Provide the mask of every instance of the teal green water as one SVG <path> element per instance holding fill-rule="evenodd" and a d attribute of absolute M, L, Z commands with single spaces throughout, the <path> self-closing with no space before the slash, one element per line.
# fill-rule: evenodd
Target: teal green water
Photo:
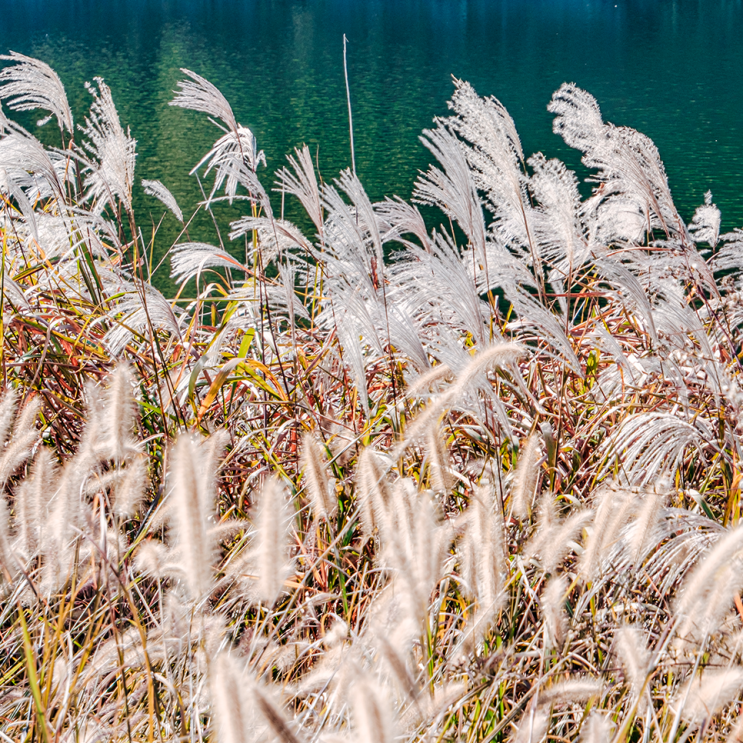
<path fill-rule="evenodd" d="M 417 140 L 434 115 L 445 113 L 453 75 L 471 81 L 480 94 L 496 95 L 515 119 L 526 152 L 539 150 L 578 166 L 578 159 L 552 132 L 546 106 L 553 91 L 564 81 L 574 81 L 597 97 L 607 120 L 637 128 L 651 137 L 659 147 L 680 212 L 688 221 L 708 188 L 723 211 L 723 229 L 743 225 L 743 3 L 739 0 L 47 0 L 0 0 L 0 50 L 10 49 L 42 58 L 58 70 L 80 122 L 90 101 L 82 83 L 99 74 L 109 83 L 123 119 L 138 140 L 138 176 L 161 179 L 175 193 L 186 213 L 199 199 L 198 187 L 187 174 L 220 133 L 202 115 L 167 106 L 183 66 L 196 71 L 214 82 L 231 101 L 239 121 L 252 128 L 269 161 L 264 183 L 294 147 L 306 142 L 316 151 L 322 175 L 329 180 L 350 163 L 342 48 L 343 33 L 349 38 L 348 61 L 354 116 L 357 170 L 373 200 L 393 194 L 409 197 L 418 171 L 427 167 L 428 153 Z M 160 211 L 141 195 L 139 203 Z"/>

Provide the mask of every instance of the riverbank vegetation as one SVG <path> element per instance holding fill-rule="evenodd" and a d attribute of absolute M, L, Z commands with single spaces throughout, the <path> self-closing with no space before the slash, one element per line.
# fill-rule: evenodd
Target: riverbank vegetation
<path fill-rule="evenodd" d="M 136 142 L 120 122 L 109 87 L 99 78 L 89 88 L 93 105 L 77 125 L 58 77 L 42 62 L 11 53 L 0 75 L 0 235 L 3 244 L 0 553 L 0 738 L 13 741 L 375 741 L 630 741 L 741 740 L 740 693 L 743 688 L 743 531 L 741 519 L 741 283 L 743 232 L 720 235 L 720 214 L 709 194 L 687 225 L 674 206 L 659 153 L 644 134 L 604 122 L 595 98 L 573 85 L 562 85 L 550 102 L 555 132 L 580 151 L 591 176 L 589 197 L 582 199 L 577 177 L 559 161 L 523 154 L 515 125 L 502 105 L 457 79 L 450 112 L 421 137 L 438 163 L 418 179 L 412 204 L 396 199 L 372 204 L 352 170 L 321 182 L 307 147 L 290 154 L 274 185 L 261 181 L 262 151 L 210 82 L 187 70 L 172 103 L 215 122 L 215 145 L 192 168 L 203 188 L 202 213 L 221 200 L 244 205 L 244 217 L 223 226 L 215 216 L 211 244 L 189 239 L 189 213 L 159 181 L 143 182 L 155 220 L 135 212 Z M 36 109 L 59 129 L 59 147 L 45 147 L 11 116 Z M 298 199 L 314 227 L 308 235 L 286 220 L 276 204 Z M 162 262 L 180 287 L 177 298 L 164 297 L 151 281 Z M 160 246 L 157 227 L 164 218 L 183 225 L 175 245 Z M 429 231 L 419 208 L 436 210 L 438 227 Z"/>

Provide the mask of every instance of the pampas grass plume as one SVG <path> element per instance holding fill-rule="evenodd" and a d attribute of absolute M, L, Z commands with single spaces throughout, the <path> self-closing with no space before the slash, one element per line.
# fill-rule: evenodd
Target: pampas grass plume
<path fill-rule="evenodd" d="M 49 516 L 48 509 L 49 501 L 55 490 L 55 482 L 57 475 L 57 468 L 51 451 L 45 447 L 41 447 L 35 458 L 31 474 L 21 483 L 16 494 L 15 512 L 16 534 L 19 550 L 30 560 L 41 545 L 44 528 Z"/>
<path fill-rule="evenodd" d="M 136 449 L 133 433 L 135 424 L 136 406 L 132 392 L 132 375 L 128 364 L 121 363 L 110 377 L 110 384 L 104 396 L 104 402 L 106 434 L 105 452 L 108 457 L 118 463 L 124 462 L 129 454 Z"/>
<path fill-rule="evenodd" d="M 384 692 L 379 685 L 359 675 L 353 683 L 351 693 L 352 715 L 354 724 L 355 738 L 358 743 L 392 743 L 395 739 L 395 724 L 389 703 Z"/>
<path fill-rule="evenodd" d="M 337 500 L 334 490 L 334 481 L 327 472 L 327 462 L 323 448 L 313 435 L 307 431 L 303 438 L 302 453 L 300 465 L 304 470 L 304 477 L 313 512 L 316 519 L 328 520 L 336 515 L 338 506 Z"/>
<path fill-rule="evenodd" d="M 148 480 L 146 461 L 144 457 L 138 456 L 129 462 L 115 489 L 115 496 L 113 506 L 114 512 L 123 519 L 127 519 L 136 515 L 145 497 Z"/>
<path fill-rule="evenodd" d="M 249 700 L 251 695 L 246 692 L 247 681 L 238 661 L 231 653 L 223 651 L 218 654 L 210 669 L 209 687 L 214 718 L 216 725 L 218 743 L 251 743 L 256 737 L 253 729 L 255 725 L 255 709 Z"/>
<path fill-rule="evenodd" d="M 546 584 L 542 593 L 542 610 L 545 627 L 545 647 L 561 649 L 564 643 L 567 626 L 567 615 L 565 609 L 565 598 L 568 588 L 567 579 L 563 576 L 558 576 L 550 579 Z"/>
<path fill-rule="evenodd" d="M 5 448 L 0 457 L 0 489 L 4 488 L 5 484 L 18 468 L 31 454 L 33 444 L 37 441 L 39 435 L 35 425 L 40 405 L 38 398 L 34 398 L 23 407 L 18 415 L 13 428 L 13 434 L 7 441 Z"/>
<path fill-rule="evenodd" d="M 593 711 L 585 722 L 579 739 L 580 743 L 611 743 L 613 736 L 614 726 L 608 715 L 597 711 Z"/>
<path fill-rule="evenodd" d="M 289 558 L 290 542 L 290 524 L 292 515 L 286 490 L 278 478 L 274 477 L 265 482 L 259 497 L 254 525 L 256 529 L 256 535 L 251 557 L 257 576 L 257 593 L 260 599 L 265 605 L 270 607 L 274 605 L 284 589 L 284 582 L 290 573 L 291 567 Z"/>
<path fill-rule="evenodd" d="M 689 722 L 700 722 L 713 716 L 727 704 L 737 697 L 743 686 L 743 668 L 729 668 L 724 670 L 708 670 L 695 677 L 680 689 L 675 700 L 676 705 L 682 705 L 682 717 Z"/>
<path fill-rule="evenodd" d="M 190 435 L 183 434 L 179 437 L 171 456 L 170 474 L 172 485 L 171 504 L 169 510 L 170 524 L 179 552 L 179 557 L 183 567 L 184 581 L 191 599 L 198 602 L 211 586 L 215 544 L 210 531 L 210 519 L 214 513 L 214 494 L 202 488 L 205 466 L 203 444 Z"/>
<path fill-rule="evenodd" d="M 385 519 L 389 510 L 390 496 L 385 474 L 378 456 L 374 450 L 367 448 L 360 453 L 357 467 L 356 478 L 356 491 L 361 514 L 361 521 L 364 534 L 367 538 L 371 537 L 375 528 L 379 526 L 381 521 Z"/>
<path fill-rule="evenodd" d="M 538 464 L 542 456 L 541 437 L 537 434 L 532 432 L 520 452 L 511 493 L 511 507 L 513 515 L 520 520 L 527 520 L 530 516 L 540 473 Z"/>

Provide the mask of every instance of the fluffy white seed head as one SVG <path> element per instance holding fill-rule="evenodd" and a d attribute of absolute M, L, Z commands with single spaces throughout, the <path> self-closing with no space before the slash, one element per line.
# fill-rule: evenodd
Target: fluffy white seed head
<path fill-rule="evenodd" d="M 315 518 L 327 520 L 336 515 L 338 505 L 334 485 L 334 481 L 327 471 L 327 460 L 322 446 L 309 431 L 303 438 L 302 453 L 300 465 L 304 470 L 304 478 L 307 491 Z"/>
<path fill-rule="evenodd" d="M 286 490 L 278 478 L 271 478 L 264 483 L 258 500 L 254 522 L 256 533 L 251 553 L 252 563 L 257 576 L 257 594 L 261 601 L 269 607 L 274 605 L 284 590 L 284 583 L 291 571 L 290 553 L 292 509 Z"/>
<path fill-rule="evenodd" d="M 382 528 L 382 524 L 389 512 L 390 495 L 386 477 L 386 473 L 378 456 L 374 450 L 367 448 L 362 451 L 358 461 L 356 476 L 356 492 L 361 512 L 361 521 L 365 536 L 369 539 L 376 527 Z"/>
<path fill-rule="evenodd" d="M 103 403 L 105 434 L 104 455 L 118 463 L 123 463 L 136 449 L 136 443 L 133 434 L 135 428 L 136 406 L 132 389 L 132 375 L 131 370 L 127 364 L 121 363 L 109 378 L 110 383 L 103 397 Z"/>
<path fill-rule="evenodd" d="M 534 432 L 529 437 L 520 452 L 511 493 L 511 507 L 514 517 L 524 520 L 529 518 L 535 497 L 539 479 L 539 462 L 542 457 L 542 448 L 541 437 Z"/>
<path fill-rule="evenodd" d="M 682 717 L 689 722 L 701 722 L 709 719 L 737 697 L 743 687 L 743 668 L 729 668 L 724 670 L 708 670 L 696 676 L 679 690 L 675 698 L 675 705 L 682 706 Z"/>
<path fill-rule="evenodd" d="M 359 675 L 354 681 L 351 693 L 351 704 L 355 735 L 356 740 L 360 743 L 392 743 L 395 739 L 395 721 L 391 706 L 385 692 L 378 684 Z"/>
<path fill-rule="evenodd" d="M 212 708 L 216 725 L 218 743 L 252 743 L 257 737 L 255 718 L 256 711 L 249 683 L 239 661 L 230 653 L 223 651 L 216 656 L 209 670 L 209 686 Z"/>
<path fill-rule="evenodd" d="M 179 438 L 172 452 L 169 475 L 172 489 L 169 511 L 170 524 L 174 540 L 178 548 L 185 582 L 191 600 L 199 601 L 212 585 L 214 556 L 216 545 L 211 531 L 215 509 L 215 492 L 203 486 L 213 474 L 204 472 L 210 465 L 205 445 L 191 436 L 183 434 Z"/>
<path fill-rule="evenodd" d="M 542 608 L 545 630 L 545 648 L 562 649 L 567 629 L 568 620 L 565 608 L 565 599 L 568 587 L 567 579 L 563 576 L 558 576 L 550 579 L 546 584 L 542 593 Z"/>

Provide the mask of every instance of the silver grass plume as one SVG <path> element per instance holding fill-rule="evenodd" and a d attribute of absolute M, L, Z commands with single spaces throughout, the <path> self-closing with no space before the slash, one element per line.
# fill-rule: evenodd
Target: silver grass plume
<path fill-rule="evenodd" d="M 128 365 L 121 363 L 109 378 L 109 386 L 106 391 L 103 402 L 105 413 L 106 436 L 105 445 L 107 456 L 119 465 L 126 461 L 131 454 L 137 450 L 136 442 L 133 433 L 135 427 L 136 405 L 132 390 L 132 374 Z"/>
<path fill-rule="evenodd" d="M 426 455 L 428 462 L 429 476 L 433 490 L 438 493 L 446 493 L 452 488 L 453 480 L 450 470 L 450 465 L 448 453 L 443 437 L 442 432 L 439 426 L 431 426 L 426 437 Z"/>
<path fill-rule="evenodd" d="M 557 576 L 549 579 L 544 587 L 541 597 L 541 605 L 545 629 L 545 645 L 546 649 L 555 648 L 560 651 L 564 643 L 567 629 L 567 614 L 565 610 L 565 599 L 568 588 L 567 579 L 563 576 Z"/>
<path fill-rule="evenodd" d="M 0 55 L 0 60 L 18 63 L 0 70 L 0 100 L 7 99 L 9 108 L 19 111 L 26 111 L 38 109 L 48 111 L 50 115 L 55 117 L 60 128 L 72 133 L 73 129 L 73 118 L 62 82 L 54 70 L 42 61 L 11 51 L 9 55 Z M 46 123 L 42 120 L 39 124 Z"/>
<path fill-rule="evenodd" d="M 215 511 L 215 493 L 201 486 L 204 474 L 205 444 L 184 433 L 179 438 L 171 454 L 170 473 L 172 489 L 169 511 L 170 525 L 177 545 L 185 583 L 190 599 L 198 602 L 212 586 L 212 569 L 216 546 L 214 538 L 210 532 Z"/>
<path fill-rule="evenodd" d="M 528 438 L 519 455 L 513 484 L 511 490 L 511 509 L 514 516 L 522 521 L 530 517 L 540 474 L 539 463 L 542 457 L 542 450 L 541 437 L 536 433 L 532 433 Z"/>
<path fill-rule="evenodd" d="M 583 553 L 580 557 L 578 568 L 579 575 L 587 582 L 592 583 L 600 576 L 603 562 L 607 554 L 616 542 L 620 532 L 631 516 L 636 503 L 636 496 L 630 492 L 608 487 L 600 490 L 594 495 L 594 510 L 595 514 L 593 523 L 590 528 L 590 532 L 585 544 Z"/>
<path fill-rule="evenodd" d="M 314 515 L 316 520 L 328 520 L 336 515 L 338 505 L 334 484 L 334 480 L 327 471 L 327 459 L 323 448 L 311 432 L 306 432 L 303 438 L 300 466 L 304 471 L 304 479 Z"/>
<path fill-rule="evenodd" d="M 665 499 L 665 494 L 657 492 L 650 492 L 643 495 L 642 503 L 632 527 L 632 535 L 629 545 L 630 558 L 635 568 L 641 564 L 649 543 L 652 532 L 658 522 Z"/>
<path fill-rule="evenodd" d="M 323 229 L 323 208 L 315 170 L 312 161 L 312 156 L 306 144 L 300 149 L 295 149 L 296 159 L 290 155 L 286 156 L 294 172 L 290 172 L 287 168 L 281 168 L 277 173 L 277 183 L 284 190 L 296 196 L 300 201 L 322 237 Z"/>
<path fill-rule="evenodd" d="M 209 669 L 209 684 L 212 709 L 216 726 L 218 743 L 252 743 L 257 737 L 255 727 L 255 705 L 247 688 L 246 679 L 239 662 L 231 653 L 224 651 L 218 654 Z"/>
<path fill-rule="evenodd" d="M 86 85 L 94 99 L 83 129 L 89 140 L 82 145 L 92 157 L 86 159 L 90 171 L 85 179 L 86 199 L 93 201 L 97 210 L 102 211 L 106 204 L 113 204 L 116 196 L 128 211 L 132 210 L 132 193 L 136 155 L 136 142 L 122 126 L 110 89 L 100 77 L 94 78 L 97 87 L 91 84 Z"/>
<path fill-rule="evenodd" d="M 255 541 L 251 553 L 252 563 L 257 575 L 257 593 L 260 599 L 266 606 L 271 607 L 275 604 L 284 589 L 284 583 L 291 571 L 290 554 L 291 536 L 290 532 L 292 512 L 285 488 L 277 477 L 272 477 L 264 483 L 258 500 L 256 516 L 253 523 L 256 529 Z"/>
<path fill-rule="evenodd" d="M 386 469 L 382 467 L 378 454 L 372 448 L 365 448 L 359 457 L 356 474 L 356 494 L 360 509 L 362 529 L 367 538 L 371 537 L 374 531 L 387 516 L 391 499 L 386 478 Z"/>
<path fill-rule="evenodd" d="M 39 436 L 35 424 L 40 406 L 39 398 L 32 398 L 24 407 L 18 415 L 14 423 L 12 436 L 6 439 L 4 448 L 0 452 L 0 493 L 4 489 L 8 480 L 18 468 L 22 464 L 28 459 Z"/>
<path fill-rule="evenodd" d="M 393 453 L 393 458 L 399 458 L 405 450 L 427 432 L 438 420 L 444 410 L 454 405 L 465 394 L 476 379 L 494 366 L 518 373 L 515 362 L 525 354 L 524 347 L 516 343 L 498 343 L 485 348 L 475 355 L 458 374 L 454 383 L 434 398 L 412 422 L 405 432 L 405 440 L 397 445 Z"/>
<path fill-rule="evenodd" d="M 548 713 L 541 709 L 531 708 L 522 718 L 520 724 L 517 728 L 514 735 L 510 739 L 511 743 L 539 743 L 543 739 L 547 732 L 550 717 Z"/>
<path fill-rule="evenodd" d="M 156 198 L 169 209 L 179 222 L 184 223 L 183 213 L 172 193 L 160 181 L 154 180 L 147 180 L 143 179 L 141 182 L 145 193 Z"/>
<path fill-rule="evenodd" d="M 170 105 L 205 113 L 221 120 L 234 133 L 237 129 L 238 125 L 230 105 L 218 88 L 201 76 L 185 68 L 181 68 L 181 72 L 188 76 L 191 80 L 179 81 L 175 98 L 171 101 Z"/>
<path fill-rule="evenodd" d="M 719 240 L 719 235 L 721 220 L 721 213 L 717 206 L 712 202 L 712 195 L 711 191 L 706 191 L 704 199 L 704 204 L 696 209 L 691 223 L 688 228 L 693 237 L 694 241 L 698 243 L 704 242 L 715 248 Z"/>
<path fill-rule="evenodd" d="M 614 644 L 614 651 L 621 664 L 624 676 L 631 693 L 635 699 L 641 696 L 647 680 L 651 665 L 651 656 L 647 644 L 647 634 L 638 626 L 627 625 L 618 629 L 615 635 Z M 643 698 L 638 705 L 638 711 L 641 715 L 647 706 Z"/>
<path fill-rule="evenodd" d="M 674 700 L 674 706 L 682 708 L 681 716 L 687 721 L 693 723 L 700 723 L 711 718 L 726 705 L 737 698 L 743 686 L 743 668 L 736 667 L 723 670 L 706 670 L 699 675 L 695 676 L 679 690 Z"/>
<path fill-rule="evenodd" d="M 741 571 L 741 558 L 743 554 L 743 527 L 737 527 L 726 532 L 707 554 L 703 555 L 694 569 L 685 579 L 674 607 L 674 613 L 679 621 L 677 632 L 679 640 L 701 638 L 712 632 L 730 607 L 735 593 L 743 588 L 743 571 Z"/>
<path fill-rule="evenodd" d="M 361 743 L 393 743 L 396 738 L 395 721 L 390 705 L 382 688 L 376 683 L 367 680 L 360 673 L 354 681 L 351 692 L 351 701 L 355 735 L 355 739 Z"/>
<path fill-rule="evenodd" d="M 34 556 L 41 545 L 45 530 L 46 523 L 49 518 L 49 501 L 54 492 L 57 469 L 51 450 L 42 446 L 35 458 L 31 475 L 23 480 L 16 493 L 15 510 L 15 528 L 18 550 L 28 560 Z"/>
<path fill-rule="evenodd" d="M 608 715 L 594 710 L 583 724 L 579 741 L 581 743 L 611 743 L 615 727 Z"/>

